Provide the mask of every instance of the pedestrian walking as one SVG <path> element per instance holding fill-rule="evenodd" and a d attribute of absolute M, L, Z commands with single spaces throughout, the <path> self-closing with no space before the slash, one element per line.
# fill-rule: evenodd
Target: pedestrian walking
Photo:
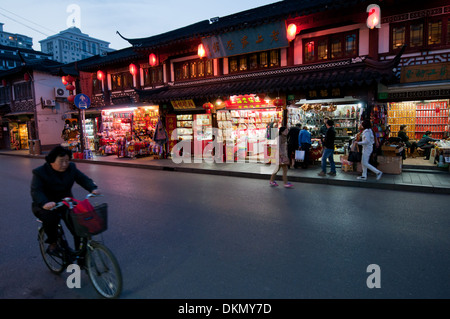
<path fill-rule="evenodd" d="M 358 180 L 367 180 L 367 171 L 368 169 L 375 173 L 378 181 L 383 173 L 377 169 L 369 163 L 370 157 L 373 151 L 373 145 L 375 142 L 375 136 L 373 132 L 372 127 L 370 120 L 365 120 L 360 124 L 360 128 L 363 129 L 361 136 L 361 141 L 358 141 L 358 144 L 363 146 L 361 163 L 362 167 L 362 175 L 357 177 Z"/>
<path fill-rule="evenodd" d="M 278 162 L 275 169 L 272 174 L 270 180 L 270 186 L 276 187 L 278 185 L 275 180 L 277 173 L 281 168 L 283 172 L 282 178 L 284 183 L 284 187 L 292 189 L 293 185 L 287 181 L 287 176 L 288 166 L 290 163 L 290 159 L 288 155 L 287 146 L 287 137 L 289 130 L 284 126 L 279 128 L 279 134 L 278 138 L 279 138 L 278 142 L 279 156 Z"/>
<path fill-rule="evenodd" d="M 335 164 L 333 156 L 334 156 L 334 144 L 336 133 L 334 127 L 334 122 L 331 118 L 326 122 L 327 130 L 324 138 L 323 147 L 323 152 L 321 162 L 321 172 L 317 174 L 320 176 L 326 176 L 326 172 L 327 160 L 329 161 L 330 165 L 330 171 L 328 174 L 332 176 L 336 176 L 336 171 Z"/>

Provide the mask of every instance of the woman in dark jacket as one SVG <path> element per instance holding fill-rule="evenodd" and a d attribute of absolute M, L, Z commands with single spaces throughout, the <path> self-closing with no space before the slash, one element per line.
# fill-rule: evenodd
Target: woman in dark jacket
<path fill-rule="evenodd" d="M 42 221 L 44 230 L 47 234 L 50 252 L 56 249 L 57 230 L 57 226 L 60 221 L 60 214 L 51 210 L 60 201 L 66 197 L 73 197 L 72 188 L 75 182 L 88 191 L 94 194 L 100 194 L 95 183 L 88 177 L 76 168 L 75 164 L 70 161 L 72 157 L 72 152 L 60 146 L 56 146 L 46 157 L 46 163 L 32 171 L 33 175 L 31 183 L 32 211 L 34 215 Z M 67 222 L 67 209 L 63 207 L 56 209 L 61 211 L 61 214 Z M 74 235 L 75 243 L 75 247 L 77 247 L 80 239 Z M 69 229 L 73 234 L 71 225 L 66 223 Z"/>
<path fill-rule="evenodd" d="M 398 133 L 398 137 L 404 142 L 407 149 L 409 148 L 411 154 L 413 154 L 414 153 L 416 148 L 417 148 L 417 143 L 415 142 L 410 142 L 406 130 L 405 130 L 407 126 L 405 125 L 400 125 L 400 129 Z M 404 159 L 406 159 L 406 151 L 405 149 L 402 153 L 403 160 Z"/>

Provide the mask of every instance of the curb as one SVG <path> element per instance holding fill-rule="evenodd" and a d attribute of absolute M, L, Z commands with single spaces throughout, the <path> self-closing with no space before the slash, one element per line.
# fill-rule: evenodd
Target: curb
<path fill-rule="evenodd" d="M 316 184 L 322 184 L 339 186 L 356 187 L 379 189 L 415 192 L 442 194 L 450 194 L 450 187 L 430 185 L 423 185 L 400 183 L 387 183 L 382 181 L 359 181 L 335 179 L 332 177 L 319 178 L 311 177 L 289 176 L 289 180 L 293 182 Z M 183 167 L 184 166 L 177 166 L 142 164 L 132 164 L 120 162 L 98 161 L 83 159 L 72 159 L 73 162 L 80 163 L 85 163 L 101 165 L 125 167 L 134 168 L 156 170 L 212 175 L 237 177 L 246 178 L 269 180 L 271 174 L 264 174 L 233 171 L 227 171 L 211 169 Z M 45 155 L 17 154 L 9 154 L 0 152 L 0 155 L 13 156 L 17 156 L 29 158 L 45 158 Z M 417 174 L 424 173 L 438 173 L 435 171 L 432 170 L 424 172 L 416 172 Z M 281 180 L 281 176 L 277 176 L 277 180 Z"/>

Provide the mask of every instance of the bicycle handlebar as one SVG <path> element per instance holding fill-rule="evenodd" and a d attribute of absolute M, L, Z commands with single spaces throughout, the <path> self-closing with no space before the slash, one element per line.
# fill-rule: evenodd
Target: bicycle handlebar
<path fill-rule="evenodd" d="M 49 210 L 54 210 L 58 208 L 66 205 L 67 202 L 72 209 L 73 207 L 73 203 L 72 198 L 68 197 L 65 198 L 63 198 L 62 201 L 56 203 L 56 205 L 52 208 Z M 98 195 L 91 193 L 90 193 L 86 195 L 85 199 L 87 199 L 93 197 L 99 197 L 103 196 L 102 194 L 98 194 Z"/>

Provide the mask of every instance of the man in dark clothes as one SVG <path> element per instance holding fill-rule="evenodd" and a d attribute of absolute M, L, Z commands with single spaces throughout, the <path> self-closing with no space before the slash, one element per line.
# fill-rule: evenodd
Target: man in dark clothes
<path fill-rule="evenodd" d="M 299 146 L 298 139 L 299 134 L 301 125 L 300 124 L 296 124 L 295 126 L 290 128 L 288 134 L 287 138 L 288 144 L 288 155 L 291 161 L 291 164 L 293 161 L 293 167 L 297 169 L 297 163 L 295 160 L 295 150 L 297 150 Z"/>
<path fill-rule="evenodd" d="M 336 171 L 335 164 L 333 156 L 334 156 L 334 145 L 336 134 L 334 127 L 334 121 L 330 119 L 326 122 L 327 130 L 323 144 L 323 151 L 321 167 L 322 169 L 320 173 L 317 174 L 320 176 L 326 176 L 327 158 L 330 163 L 330 171 L 328 174 L 332 176 L 336 176 Z"/>
<path fill-rule="evenodd" d="M 435 142 L 439 140 L 435 139 L 434 139 L 430 137 L 432 133 L 430 132 L 432 131 L 426 131 L 422 138 L 417 142 L 417 147 L 418 147 L 424 150 L 425 154 L 425 160 L 429 160 L 431 152 L 431 149 L 435 147 L 435 145 L 430 142 Z"/>

